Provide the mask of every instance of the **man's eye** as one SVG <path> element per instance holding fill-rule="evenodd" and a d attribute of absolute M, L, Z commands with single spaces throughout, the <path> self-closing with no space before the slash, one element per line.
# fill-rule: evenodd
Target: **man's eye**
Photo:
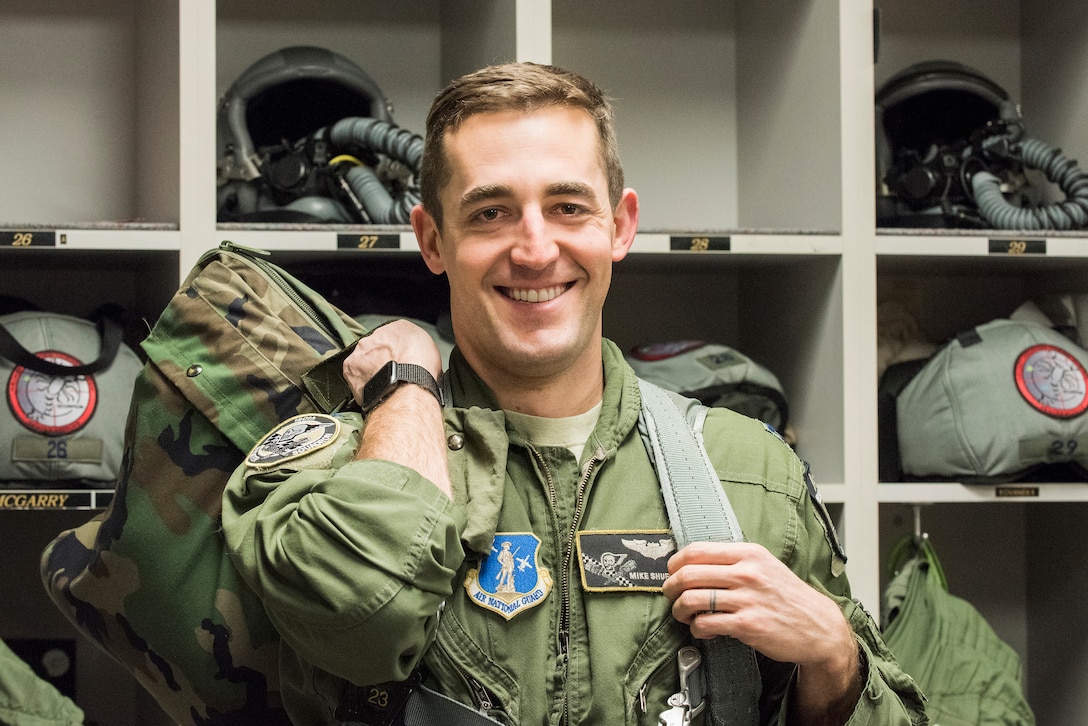
<path fill-rule="evenodd" d="M 578 214 L 581 210 L 581 206 L 574 204 L 563 204 L 558 207 L 559 212 L 564 215 L 571 215 Z"/>
<path fill-rule="evenodd" d="M 502 213 L 496 208 L 490 208 L 480 211 L 476 216 L 478 220 L 485 221 L 493 221 L 499 217 Z"/>

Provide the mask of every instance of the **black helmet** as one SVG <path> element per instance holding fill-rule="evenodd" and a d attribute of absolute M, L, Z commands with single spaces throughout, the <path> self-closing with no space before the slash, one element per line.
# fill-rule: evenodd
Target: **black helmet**
<path fill-rule="evenodd" d="M 219 104 L 217 120 L 218 216 L 220 221 L 407 222 L 403 208 L 410 209 L 416 198 L 403 198 L 410 186 L 416 146 L 422 147 L 422 140 L 394 126 L 391 105 L 373 79 L 355 63 L 332 51 L 320 47 L 298 46 L 277 50 L 254 63 L 232 84 Z M 409 164 L 390 171 L 390 160 Z"/>
<path fill-rule="evenodd" d="M 878 224 L 882 226 L 985 226 L 977 214 L 965 175 L 973 171 L 970 163 L 981 163 L 978 144 L 985 136 L 1019 137 L 1023 130 L 1018 109 L 1004 89 L 978 71 L 956 62 L 937 60 L 914 64 L 895 74 L 878 89 L 875 100 L 877 149 Z M 1016 165 L 1011 163 L 1002 170 L 1009 173 Z"/>

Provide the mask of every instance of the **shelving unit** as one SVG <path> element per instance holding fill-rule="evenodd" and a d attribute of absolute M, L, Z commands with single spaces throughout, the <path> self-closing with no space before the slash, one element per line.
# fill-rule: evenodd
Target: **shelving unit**
<path fill-rule="evenodd" d="M 1069 643 L 1067 624 L 1088 615 L 1088 583 L 1073 571 L 1088 549 L 1082 538 L 1088 484 L 978 486 L 877 482 L 877 305 L 890 299 L 904 303 L 933 340 L 1008 313 L 1025 299 L 1050 292 L 1088 292 L 1088 233 L 877 229 L 875 220 L 873 91 L 892 74 L 915 61 L 944 57 L 978 67 L 1020 100 L 1029 131 L 1078 159 L 1088 159 L 1087 9 L 1072 0 L 996 0 L 982 11 L 970 0 L 802 0 L 784 5 L 750 0 L 634 4 L 621 1 L 326 0 L 305 6 L 285 0 L 9 0 L 0 10 L 0 101 L 6 110 L 0 144 L 9 183 L 0 199 L 0 293 L 28 297 L 44 308 L 82 316 L 104 301 L 120 302 L 134 317 L 127 341 L 134 346 L 201 253 L 224 239 L 275 251 L 275 259 L 345 304 L 381 304 L 351 287 L 347 273 L 382 291 L 400 276 L 417 296 L 441 296 L 417 261 L 415 238 L 407 227 L 218 225 L 215 218 L 216 100 L 251 62 L 284 46 L 310 44 L 328 48 L 360 64 L 393 102 L 396 122 L 419 133 L 432 96 L 448 79 L 491 61 L 513 59 L 552 62 L 586 73 L 614 96 L 628 184 L 641 194 L 642 228 L 629 258 L 619 265 L 605 317 L 606 333 L 625 347 L 652 340 L 700 338 L 733 346 L 775 371 L 787 390 L 800 453 L 809 460 L 842 528 L 855 593 L 876 613 L 883 581 L 882 556 L 918 507 L 944 561 L 953 592 L 973 602 L 1020 654 L 1039 723 L 1068 722 L 1085 711 L 1088 643 Z M 45 606 L 28 615 L 11 604 L 0 609 L 0 636 L 63 637 L 71 629 Z M 37 545 L 47 524 L 53 533 L 82 520 L 85 511 L 47 513 L 0 510 L 5 530 Z M 153 711 L 134 685 L 118 697 L 139 723 L 154 723 Z M 5 565 L 5 577 L 22 584 L 37 564 L 30 547 Z M 385 300 L 388 309 L 431 311 L 441 300 Z M 92 662 L 91 647 L 83 642 L 78 656 Z"/>
<path fill-rule="evenodd" d="M 1087 702 L 1079 693 L 1087 679 L 1085 639 L 1071 638 L 1064 622 L 1085 617 L 1088 588 L 1072 558 L 1085 556 L 1084 526 L 1073 523 L 1086 514 L 1084 483 L 1034 483 L 982 486 L 953 483 L 878 483 L 881 551 L 911 526 L 906 511 L 915 507 L 944 564 L 952 592 L 968 599 L 1019 653 L 1024 664 L 1027 693 L 1040 724 L 1082 721 Z M 1005 0 L 987 5 L 984 18 L 973 3 L 911 2 L 875 2 L 881 13 L 881 44 L 874 76 L 876 87 L 901 68 L 928 59 L 954 60 L 983 71 L 1020 103 L 1028 134 L 1061 149 L 1069 159 L 1088 160 L 1088 139 L 1082 113 L 1088 98 L 1082 81 L 1088 62 L 1079 51 L 1088 35 L 1088 11 L 1073 3 Z M 990 230 L 975 231 L 878 229 L 874 238 L 877 271 L 876 302 L 898 301 L 914 316 L 925 339 L 940 343 L 955 333 L 1011 313 L 1019 304 L 1047 293 L 1088 292 L 1088 241 L 1084 233 Z"/>

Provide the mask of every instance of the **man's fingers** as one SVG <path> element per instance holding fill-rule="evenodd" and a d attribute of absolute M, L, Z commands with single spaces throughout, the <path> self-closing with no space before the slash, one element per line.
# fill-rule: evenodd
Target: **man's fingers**
<path fill-rule="evenodd" d="M 669 573 L 674 572 L 681 567 L 688 565 L 705 564 L 725 565 L 737 563 L 762 548 L 757 545 L 746 543 L 731 543 L 695 542 L 686 546 L 671 557 L 668 563 Z"/>

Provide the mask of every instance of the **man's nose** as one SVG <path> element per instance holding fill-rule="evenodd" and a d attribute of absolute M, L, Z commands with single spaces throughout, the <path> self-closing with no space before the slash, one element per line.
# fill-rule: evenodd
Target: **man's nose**
<path fill-rule="evenodd" d="M 516 238 L 511 253 L 511 259 L 515 264 L 535 269 L 540 269 L 552 263 L 558 257 L 558 247 L 549 232 L 549 228 L 541 210 L 535 206 L 524 210 L 516 231 Z"/>

